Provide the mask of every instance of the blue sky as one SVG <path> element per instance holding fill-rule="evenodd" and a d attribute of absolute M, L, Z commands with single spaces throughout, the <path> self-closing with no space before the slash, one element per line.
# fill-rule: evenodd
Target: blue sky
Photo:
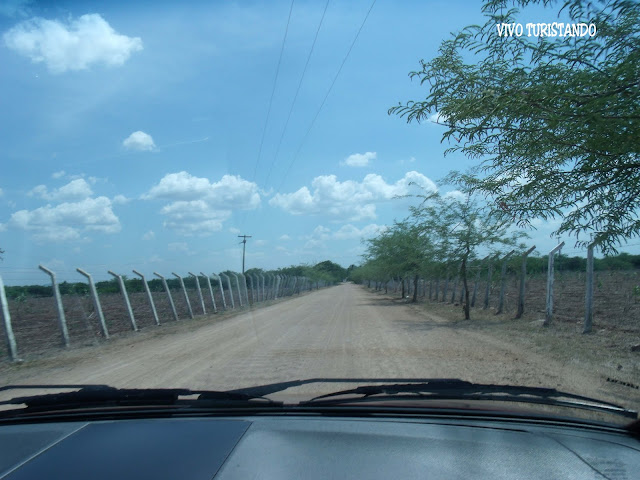
<path fill-rule="evenodd" d="M 108 278 L 107 269 L 130 275 L 133 268 L 146 273 L 241 270 L 241 246 L 237 234 L 248 234 L 247 266 L 267 269 L 331 259 L 345 266 L 359 262 L 364 247 L 360 241 L 406 215 L 412 200 L 392 198 L 417 191 L 407 185 L 411 180 L 428 188 L 453 169 L 464 170 L 473 163 L 459 155 L 442 156 L 447 145 L 439 143 L 444 128 L 430 123 L 408 125 L 400 118 L 387 116 L 389 106 L 425 95 L 425 88 L 407 77 L 422 59 L 432 58 L 448 33 L 481 20 L 478 1 L 377 1 L 337 78 L 337 73 L 372 2 L 330 0 L 297 97 L 292 105 L 326 2 L 295 0 L 274 91 L 274 79 L 291 4 L 290 0 L 262 2 L 193 2 L 186 6 L 172 2 L 56 2 L 56 6 L 25 2 L 4 2 L 0 9 L 0 120 L 2 168 L 0 179 L 0 245 L 5 251 L 0 272 L 6 284 L 46 283 L 46 276 L 36 268 L 41 263 L 57 271 L 62 280 L 83 281 L 74 268 L 81 267 L 100 279 Z M 546 251 L 556 244 L 548 235 L 555 225 L 540 223 L 529 242 Z M 574 242 L 566 238 L 569 253 Z"/>

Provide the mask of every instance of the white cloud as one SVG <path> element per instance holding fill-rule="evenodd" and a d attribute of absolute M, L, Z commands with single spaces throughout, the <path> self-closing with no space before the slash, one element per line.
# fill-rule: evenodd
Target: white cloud
<path fill-rule="evenodd" d="M 321 225 L 320 225 L 315 228 L 311 234 L 303 237 L 303 238 L 308 240 L 307 241 L 302 248 L 306 250 L 312 250 L 323 249 L 327 248 L 325 242 L 330 238 L 331 230 Z"/>
<path fill-rule="evenodd" d="M 112 202 L 114 205 L 116 204 L 120 205 L 128 203 L 131 200 L 129 199 L 123 195 L 119 194 L 120 195 L 116 195 L 112 200 Z"/>
<path fill-rule="evenodd" d="M 360 167 L 367 166 L 371 160 L 376 159 L 376 152 L 367 152 L 363 154 L 357 153 L 349 156 L 340 164 L 355 167 Z"/>
<path fill-rule="evenodd" d="M 111 201 L 106 197 L 101 196 L 96 198 L 89 198 L 76 202 L 66 202 L 54 206 L 48 205 L 32 210 L 21 210 L 13 213 L 8 223 L 10 227 L 16 228 L 32 232 L 35 238 L 42 241 L 65 241 L 79 239 L 84 232 L 118 233 L 121 228 L 118 217 L 113 213 Z"/>
<path fill-rule="evenodd" d="M 257 185 L 236 176 L 225 175 L 217 182 L 210 182 L 208 178 L 195 177 L 184 171 L 165 175 L 158 184 L 152 187 L 148 193 L 142 196 L 143 199 L 166 199 L 172 202 L 163 207 L 161 212 L 166 218 L 163 226 L 177 231 L 185 235 L 204 234 L 219 231 L 223 228 L 223 222 L 231 217 L 233 210 L 242 209 L 256 209 L 260 204 L 260 197 Z"/>
<path fill-rule="evenodd" d="M 63 202 L 66 201 L 75 201 L 85 199 L 91 196 L 93 192 L 89 184 L 82 178 L 78 178 L 59 188 L 51 191 L 44 185 L 39 185 L 33 188 L 28 194 L 30 196 L 36 196 L 49 201 Z"/>
<path fill-rule="evenodd" d="M 351 224 L 345 224 L 340 229 L 333 233 L 333 238 L 340 239 L 371 238 L 386 230 L 386 226 L 374 224 L 370 224 L 360 229 Z"/>
<path fill-rule="evenodd" d="M 290 235 L 284 234 L 279 237 L 279 240 L 286 241 L 291 239 Z"/>
<path fill-rule="evenodd" d="M 444 194 L 443 197 L 446 199 L 450 199 L 455 200 L 459 202 L 463 202 L 467 199 L 467 195 L 462 192 L 458 190 L 453 190 Z"/>
<path fill-rule="evenodd" d="M 151 240 L 155 238 L 155 233 L 151 230 L 147 231 L 142 237 L 142 240 Z"/>
<path fill-rule="evenodd" d="M 129 150 L 146 151 L 153 151 L 156 147 L 152 137 L 148 134 L 142 131 L 135 131 L 128 136 L 123 142 L 123 146 Z"/>
<path fill-rule="evenodd" d="M 58 179 L 64 176 L 65 176 L 66 172 L 64 170 L 60 170 L 62 171 L 55 172 L 52 174 L 52 178 L 54 179 Z"/>
<path fill-rule="evenodd" d="M 240 230 L 234 227 L 230 227 L 228 230 L 230 233 L 235 234 L 240 234 Z"/>
<path fill-rule="evenodd" d="M 389 184 L 378 174 L 369 174 L 365 176 L 362 182 L 348 180 L 343 182 L 338 181 L 336 175 L 328 175 L 316 177 L 312 182 L 313 194 L 305 185 L 296 192 L 285 194 L 277 194 L 269 201 L 270 205 L 281 208 L 294 215 L 310 214 L 331 216 L 337 219 L 345 219 L 349 221 L 356 221 L 376 218 L 375 203 L 389 200 L 395 197 L 410 194 L 413 190 L 409 184 L 414 183 L 423 188 L 434 191 L 438 188 L 430 179 L 416 171 L 406 172 L 404 177 L 393 184 Z"/>
<path fill-rule="evenodd" d="M 258 239 L 253 242 L 255 246 L 259 246 L 257 247 L 263 246 L 267 244 L 267 242 L 266 240 Z"/>
<path fill-rule="evenodd" d="M 35 63 L 44 62 L 52 73 L 61 73 L 71 70 L 84 70 L 96 64 L 103 64 L 109 66 L 121 66 L 126 62 L 132 53 L 143 49 L 141 38 L 118 34 L 99 14 L 87 14 L 77 18 L 64 22 L 36 17 L 20 23 L 9 30 L 3 35 L 5 46 L 29 58 Z"/>
<path fill-rule="evenodd" d="M 189 252 L 189 248 L 187 243 L 185 242 L 172 242 L 167 245 L 169 251 L 177 251 L 187 253 Z"/>
<path fill-rule="evenodd" d="M 441 124 L 446 124 L 448 121 L 447 117 L 443 115 L 439 112 L 435 112 L 437 113 L 430 115 L 429 119 L 432 123 Z"/>

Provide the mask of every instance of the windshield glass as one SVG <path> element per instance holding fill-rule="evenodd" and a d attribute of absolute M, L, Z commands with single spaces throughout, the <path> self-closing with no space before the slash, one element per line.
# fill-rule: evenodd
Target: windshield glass
<path fill-rule="evenodd" d="M 156 387 L 225 390 L 310 378 L 458 379 L 478 383 L 550 388 L 640 409 L 640 131 L 640 8 L 636 2 L 448 1 L 254 1 L 123 2 L 2 0 L 0 4 L 0 142 L 3 168 L 0 178 L 0 290 L 1 309 L 0 384 L 99 384 L 130 388 Z M 301 400 L 362 384 L 304 384 L 295 391 Z"/>

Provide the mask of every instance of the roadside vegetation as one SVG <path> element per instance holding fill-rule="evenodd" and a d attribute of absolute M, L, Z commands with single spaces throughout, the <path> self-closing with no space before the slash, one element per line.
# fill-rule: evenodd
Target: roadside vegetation
<path fill-rule="evenodd" d="M 408 74 L 426 88 L 425 99 L 405 101 L 389 109 L 389 113 L 411 122 L 433 121 L 443 127 L 442 141 L 448 143 L 447 155 L 457 151 L 479 163 L 466 172 L 453 171 L 439 182 L 442 187 L 451 186 L 449 193 L 426 192 L 404 220 L 368 242 L 363 264 L 349 273 L 355 282 L 413 279 L 413 301 L 416 301 L 418 278 L 439 278 L 460 277 L 463 283 L 463 308 L 466 319 L 470 319 L 468 274 L 484 261 L 514 251 L 515 255 L 506 268 L 519 270 L 527 227 L 533 228 L 536 220 L 560 220 L 552 236 L 572 236 L 580 249 L 592 245 L 606 258 L 595 259 L 594 270 L 639 269 L 640 255 L 617 254 L 619 247 L 640 234 L 640 16 L 640 4 L 632 1 L 608 1 L 486 0 L 482 7 L 486 24 L 469 26 L 442 42 L 437 57 L 421 61 L 419 69 Z M 532 4 L 554 9 L 560 20 L 597 25 L 597 35 L 541 37 L 499 36 L 496 25 L 523 23 L 524 13 Z M 566 270 L 585 270 L 586 258 L 559 256 L 556 264 Z M 548 258 L 530 256 L 526 262 L 527 273 L 543 272 Z"/>

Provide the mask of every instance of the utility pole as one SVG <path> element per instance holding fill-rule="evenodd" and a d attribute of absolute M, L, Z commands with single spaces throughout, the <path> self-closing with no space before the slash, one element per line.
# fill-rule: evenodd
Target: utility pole
<path fill-rule="evenodd" d="M 245 268 L 245 254 L 247 238 L 251 238 L 251 236 L 249 235 L 238 235 L 239 238 L 243 238 L 243 241 L 239 243 L 243 243 L 243 249 L 242 268 L 242 273 L 244 276 Z"/>

